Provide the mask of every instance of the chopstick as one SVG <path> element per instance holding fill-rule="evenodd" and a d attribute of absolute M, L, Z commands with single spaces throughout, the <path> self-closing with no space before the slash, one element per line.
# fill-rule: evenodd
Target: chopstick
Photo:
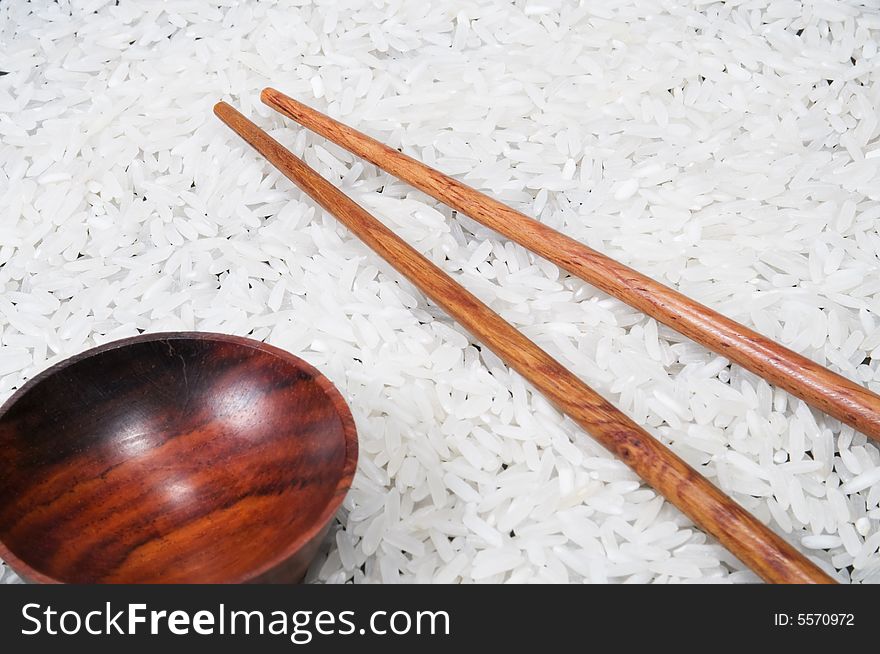
<path fill-rule="evenodd" d="M 486 345 L 565 413 L 698 525 L 721 542 L 727 549 L 766 581 L 781 583 L 835 583 L 831 578 L 681 459 L 478 299 L 292 153 L 228 104 L 221 102 L 214 106 L 215 114 L 323 208 L 345 225 L 366 244 Z"/>
<path fill-rule="evenodd" d="M 465 215 L 496 231 L 612 296 L 635 308 L 875 440 L 880 441 L 880 397 L 871 391 L 668 287 L 440 172 L 271 88 L 265 88 L 260 96 L 263 102 L 284 115 Z"/>

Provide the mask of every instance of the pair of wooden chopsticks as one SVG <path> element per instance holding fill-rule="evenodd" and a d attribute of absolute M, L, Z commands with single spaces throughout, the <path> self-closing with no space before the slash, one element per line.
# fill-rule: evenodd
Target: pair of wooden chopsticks
<path fill-rule="evenodd" d="M 309 129 L 415 187 L 428 195 L 507 237 L 603 291 L 730 360 L 875 440 L 880 441 L 880 396 L 670 288 L 507 206 L 502 203 L 271 88 L 267 88 L 260 95 L 264 103 Z"/>
<path fill-rule="evenodd" d="M 214 107 L 215 114 L 304 191 L 487 346 L 638 475 L 766 581 L 780 583 L 834 583 L 830 577 L 581 380 L 301 160 L 232 107 L 222 101 Z M 693 325 L 709 328 L 715 319 L 736 325 L 686 298 L 496 202 L 486 196 L 315 111 L 274 90 L 266 89 L 262 95 L 264 103 L 461 211 L 495 228 L 607 291 L 614 289 L 638 306 L 666 316 L 673 327 L 687 323 L 691 332 L 700 332 Z M 869 392 L 811 363 L 817 374 L 810 377 L 813 384 L 838 378 L 862 393 L 840 391 L 836 397 L 860 398 L 866 404 Z M 794 365 L 791 360 L 784 364 L 777 345 L 770 368 L 778 372 Z M 764 353 L 764 339 L 756 335 L 741 339 L 751 344 L 752 351 Z M 718 340 L 726 357 L 737 345 L 729 340 Z M 876 417 L 858 423 L 877 427 Z M 656 298 L 651 298 L 652 289 L 666 289 Z M 670 296 L 682 307 L 669 303 Z M 679 309 L 686 317 L 674 316 Z M 611 271 L 604 276 L 602 266 Z"/>

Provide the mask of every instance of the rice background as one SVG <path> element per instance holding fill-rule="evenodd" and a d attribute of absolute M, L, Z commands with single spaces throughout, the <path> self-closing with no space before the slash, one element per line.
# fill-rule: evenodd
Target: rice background
<path fill-rule="evenodd" d="M 633 2 L 346 0 L 275 2 L 132 1 L 44 2 L 17 0 L 0 3 L 0 399 L 44 367 L 96 344 L 146 331 L 207 329 L 264 339 L 303 357 L 329 375 L 350 403 L 360 432 L 361 458 L 354 486 L 308 579 L 329 582 L 748 582 L 757 579 L 561 415 L 270 167 L 210 114 L 213 103 L 224 98 L 261 124 L 642 424 L 842 582 L 880 582 L 880 452 L 865 438 L 692 343 L 274 114 L 257 100 L 262 86 L 274 86 L 477 187 L 880 392 L 880 140 L 880 13 L 875 3 L 817 1 Z M 17 583 L 14 573 L 0 566 L 0 582 Z"/>

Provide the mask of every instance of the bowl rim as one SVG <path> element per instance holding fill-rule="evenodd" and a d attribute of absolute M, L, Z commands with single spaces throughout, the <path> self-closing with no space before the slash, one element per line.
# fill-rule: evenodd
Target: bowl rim
<path fill-rule="evenodd" d="M 261 341 L 240 336 L 206 331 L 173 331 L 148 333 L 107 342 L 69 357 L 45 369 L 28 380 L 0 406 L 0 420 L 26 393 L 46 379 L 72 365 L 105 352 L 147 342 L 179 340 L 199 340 L 229 343 L 253 349 L 271 355 L 297 367 L 311 376 L 328 398 L 341 421 L 345 448 L 343 464 L 333 493 L 324 509 L 308 528 L 298 533 L 286 547 L 260 565 L 246 572 L 217 583 L 238 584 L 256 580 L 278 568 L 293 557 L 325 528 L 337 512 L 350 488 L 357 468 L 358 452 L 358 439 L 356 426 L 350 409 L 341 393 L 323 373 L 301 358 L 283 349 Z M 15 554 L 0 537 L 0 558 L 15 572 L 28 582 L 46 584 L 74 584 L 41 572 Z M 195 584 L 208 583 L 195 581 L 179 583 Z M 94 581 L 78 583 L 98 584 L 103 582 Z M 160 580 L 145 584 L 162 584 Z"/>

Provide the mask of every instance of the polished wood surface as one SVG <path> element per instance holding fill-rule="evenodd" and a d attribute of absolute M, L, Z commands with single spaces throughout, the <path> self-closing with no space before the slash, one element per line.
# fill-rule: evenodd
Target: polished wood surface
<path fill-rule="evenodd" d="M 795 583 L 834 583 L 831 578 L 676 455 L 465 289 L 293 154 L 229 105 L 222 102 L 215 106 L 215 114 L 327 211 L 343 223 L 366 244 L 438 304 L 604 446 L 708 533 L 715 537 L 744 563 L 767 581 Z"/>
<path fill-rule="evenodd" d="M 111 343 L 66 360 L 29 381 L 0 410 L 0 556 L 26 579 L 37 582 L 214 583 L 300 580 L 351 483 L 357 460 L 357 436 L 351 415 L 339 392 L 314 367 L 282 350 L 250 339 L 207 333 L 170 333 L 141 336 Z"/>
<path fill-rule="evenodd" d="M 507 237 L 585 281 L 805 401 L 812 406 L 849 425 L 875 440 L 880 440 L 880 397 L 866 388 L 832 371 L 666 286 L 446 175 L 271 88 L 262 91 L 263 102 L 309 129 L 403 180 L 425 193 Z"/>

